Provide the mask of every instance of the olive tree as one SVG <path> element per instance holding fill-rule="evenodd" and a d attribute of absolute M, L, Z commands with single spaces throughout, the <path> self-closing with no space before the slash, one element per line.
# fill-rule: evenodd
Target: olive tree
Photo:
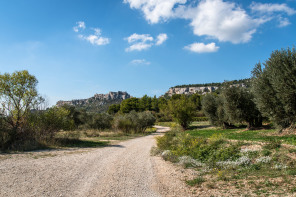
<path fill-rule="evenodd" d="M 296 48 L 288 49 L 277 50 L 273 52 L 268 60 L 262 64 L 260 63 L 257 64 L 252 72 L 252 91 L 255 97 L 254 100 L 258 108 L 263 115 L 267 117 L 277 125 L 281 129 L 289 127 L 294 125 L 296 121 L 296 53 Z"/>

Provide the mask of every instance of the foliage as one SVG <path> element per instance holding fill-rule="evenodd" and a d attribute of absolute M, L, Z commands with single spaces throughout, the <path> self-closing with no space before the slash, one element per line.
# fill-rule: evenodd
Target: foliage
<path fill-rule="evenodd" d="M 120 111 L 120 104 L 113 104 L 109 106 L 107 113 L 111 114 L 115 114 Z"/>
<path fill-rule="evenodd" d="M 277 50 L 273 52 L 270 57 L 263 65 L 260 63 L 257 64 L 252 72 L 253 75 L 252 80 L 252 92 L 254 93 L 255 99 L 254 100 L 258 108 L 264 116 L 268 117 L 282 129 L 294 125 L 296 121 L 296 53 L 296 48 L 288 49 Z"/>
<path fill-rule="evenodd" d="M 136 111 L 136 112 L 140 111 L 139 105 L 140 105 L 139 99 L 137 98 L 128 98 L 130 99 L 123 100 L 120 106 L 120 112 L 123 113 L 128 113 L 132 111 Z"/>
<path fill-rule="evenodd" d="M 2 147 L 6 149 L 7 148 L 17 141 L 20 141 L 24 137 L 30 136 L 29 131 L 24 128 L 27 123 L 27 119 L 30 112 L 35 106 L 44 100 L 40 97 L 38 97 L 37 89 L 36 87 L 38 82 L 34 75 L 30 75 L 28 71 L 24 70 L 25 71 L 17 71 L 11 74 L 7 73 L 0 75 L 0 89 L 1 113 L 3 117 L 1 121 L 5 121 L 5 128 L 3 132 L 2 136 L 5 136 L 5 142 L 3 142 Z"/>
<path fill-rule="evenodd" d="M 88 128 L 102 130 L 106 129 L 110 129 L 112 126 L 113 116 L 109 114 L 105 113 L 97 113 L 92 115 L 91 114 L 89 121 L 88 119 L 87 124 L 86 122 Z"/>
<path fill-rule="evenodd" d="M 231 126 L 229 117 L 225 112 L 224 106 L 225 98 L 220 95 L 208 94 L 204 96 L 202 102 L 202 107 L 203 111 L 208 118 L 210 122 L 212 125 L 221 126 L 224 128 Z"/>
<path fill-rule="evenodd" d="M 180 99 L 171 97 L 173 98 L 169 101 L 169 107 L 173 117 L 182 127 L 184 130 L 187 129 L 190 124 L 193 120 L 195 109 L 196 111 L 195 106 L 192 101 L 191 101 L 184 95 L 183 95 L 178 98 Z"/>
<path fill-rule="evenodd" d="M 253 101 L 254 97 L 253 95 L 248 89 L 240 87 L 231 86 L 233 87 L 231 87 L 227 86 L 229 87 L 224 87 L 222 94 L 224 101 L 223 107 L 225 112 L 229 118 L 232 123 L 241 123 L 245 122 L 248 124 L 248 128 L 258 127 L 262 126 L 262 117 L 255 104 Z"/>
<path fill-rule="evenodd" d="M 25 122 L 25 118 L 34 105 L 37 100 L 38 93 L 36 87 L 38 82 L 35 76 L 29 74 L 25 69 L 24 71 L 17 71 L 11 74 L 7 73 L 0 75 L 0 96 L 3 112 L 7 117 L 8 122 L 9 122 L 15 131 L 17 129 L 21 126 L 21 124 Z"/>
<path fill-rule="evenodd" d="M 154 124 L 156 120 L 152 113 L 148 111 L 146 112 L 138 112 L 132 111 L 131 113 L 125 114 L 117 115 L 114 120 L 114 127 L 119 130 L 123 131 L 125 133 L 133 133 L 131 132 L 137 133 L 141 132 L 143 133 L 148 127 L 152 127 Z"/>
<path fill-rule="evenodd" d="M 71 130 L 75 128 L 75 124 L 74 120 L 69 117 L 70 111 L 65 108 L 61 107 L 52 107 L 45 111 L 37 111 L 30 114 L 28 121 L 28 128 L 41 138 L 53 138 L 55 133 L 62 129 L 65 130 Z"/>

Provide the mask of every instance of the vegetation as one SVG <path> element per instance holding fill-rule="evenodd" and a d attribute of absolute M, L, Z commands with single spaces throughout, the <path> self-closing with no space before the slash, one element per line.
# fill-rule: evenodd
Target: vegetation
<path fill-rule="evenodd" d="M 234 194 L 255 195 L 273 195 L 276 187 L 276 195 L 286 195 L 294 193 L 295 175 L 296 170 L 295 151 L 295 147 L 291 146 L 281 145 L 284 143 L 288 143 L 296 145 L 296 141 L 288 140 L 293 137 L 296 139 L 296 135 L 292 136 L 286 136 L 278 135 L 275 129 L 271 130 L 254 130 L 234 129 L 219 129 L 215 127 L 211 127 L 207 122 L 197 122 L 192 125 L 191 129 L 184 133 L 174 129 L 162 136 L 157 138 L 157 149 L 153 149 L 153 152 L 161 155 L 164 159 L 172 162 L 187 168 L 195 168 L 198 172 L 197 177 L 192 180 L 185 181 L 190 185 L 197 187 L 206 187 L 209 189 L 217 189 L 222 194 L 226 191 L 225 187 L 230 188 L 235 188 L 231 191 L 227 191 L 232 195 Z M 239 182 L 244 182 L 243 186 L 240 186 Z M 263 180 L 269 180 L 264 182 Z"/>
<path fill-rule="evenodd" d="M 296 93 L 296 48 L 291 49 L 287 49 L 277 50 L 272 53 L 270 57 L 263 65 L 259 63 L 256 65 L 252 73 L 253 74 L 252 81 L 252 91 L 255 97 L 254 100 L 258 108 L 263 115 L 268 118 L 272 121 L 281 129 L 295 126 L 296 116 L 296 99 L 295 101 Z"/>
<path fill-rule="evenodd" d="M 231 86 L 233 87 L 225 87 L 222 92 L 222 95 L 221 95 L 224 99 L 224 110 L 231 123 L 235 124 L 236 123 L 243 123 L 243 122 L 247 123 L 247 127 L 250 129 L 256 127 L 258 127 L 257 128 L 262 126 L 262 117 L 253 100 L 254 98 L 253 94 L 247 89 L 246 88 Z"/>
<path fill-rule="evenodd" d="M 184 95 L 177 99 L 171 99 L 169 102 L 169 107 L 173 117 L 176 121 L 176 122 L 180 124 L 184 130 L 187 129 L 191 122 L 193 121 L 194 113 L 196 110 L 194 103 L 188 98 Z"/>
<path fill-rule="evenodd" d="M 7 151 L 12 150 L 29 150 L 48 147 L 61 146 L 101 146 L 107 144 L 96 140 L 80 139 L 87 135 L 81 131 L 93 130 L 91 133 L 101 136 L 103 131 L 107 131 L 111 134 L 116 130 L 116 134 L 110 136 L 114 137 L 125 136 L 134 136 L 145 135 L 149 133 L 156 120 L 154 116 L 150 111 L 155 104 L 152 103 L 156 100 L 146 96 L 139 103 L 137 98 L 128 100 L 127 106 L 121 109 L 127 113 L 119 114 L 119 105 L 114 105 L 110 110 L 110 114 L 104 113 L 91 113 L 72 106 L 65 105 L 61 107 L 53 107 L 45 109 L 44 104 L 44 99 L 38 95 L 36 86 L 38 82 L 36 78 L 27 71 L 18 71 L 11 74 L 6 73 L 0 76 L 0 98 L 1 102 L 0 115 L 0 149 Z M 135 109 L 140 112 L 132 111 L 126 109 L 135 103 L 137 104 Z M 90 134 L 88 138 L 93 136 Z"/>

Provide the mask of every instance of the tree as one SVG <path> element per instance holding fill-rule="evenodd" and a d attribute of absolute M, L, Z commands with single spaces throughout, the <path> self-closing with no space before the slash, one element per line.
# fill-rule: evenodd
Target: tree
<path fill-rule="evenodd" d="M 139 107 L 139 99 L 137 98 L 128 98 L 130 99 L 123 100 L 120 106 L 120 112 L 123 113 L 128 113 L 134 110 L 138 112 L 140 110 Z"/>
<path fill-rule="evenodd" d="M 248 126 L 249 129 L 262 126 L 262 118 L 261 114 L 253 101 L 254 97 L 252 93 L 246 88 L 231 86 L 233 87 L 224 87 L 223 92 L 222 90 L 222 95 L 225 99 L 224 100 L 224 110 L 227 115 L 232 123 L 237 123 L 246 122 Z"/>
<path fill-rule="evenodd" d="M 202 104 L 202 109 L 205 114 L 209 119 L 210 123 L 213 125 L 220 126 L 224 128 L 227 128 L 232 126 L 232 125 L 228 116 L 225 112 L 224 106 L 225 100 L 225 98 L 220 95 L 207 94 L 203 97 Z"/>
<path fill-rule="evenodd" d="M 146 95 L 145 95 L 140 99 L 139 100 L 139 111 L 150 111 L 151 109 L 151 97 L 149 97 Z"/>
<path fill-rule="evenodd" d="M 195 108 L 197 111 L 201 110 L 201 96 L 198 94 L 196 93 L 192 95 L 189 97 L 189 100 L 193 103 Z"/>
<path fill-rule="evenodd" d="M 288 49 L 277 50 L 273 52 L 270 57 L 263 65 L 263 67 L 261 63 L 256 64 L 256 65 L 252 72 L 252 91 L 255 97 L 254 101 L 262 114 L 267 117 L 271 120 L 281 129 L 289 127 L 294 125 L 296 121 L 296 53 L 296 48 Z"/>
<path fill-rule="evenodd" d="M 182 126 L 183 130 L 187 129 L 190 124 L 193 120 L 195 109 L 194 104 L 184 95 L 176 97 L 177 96 L 169 101 L 169 107 L 173 117 L 178 123 Z"/>
<path fill-rule="evenodd" d="M 3 147 L 6 149 L 12 144 L 19 140 L 22 141 L 26 136 L 27 138 L 29 131 L 25 127 L 27 123 L 28 117 L 32 109 L 45 100 L 40 97 L 39 98 L 36 87 L 38 82 L 34 75 L 30 75 L 28 71 L 24 70 L 25 71 L 17 71 L 11 74 L 7 73 L 0 75 L 0 97 L 2 112 L 5 120 L 9 126 L 6 130 L 7 139 Z"/>
<path fill-rule="evenodd" d="M 110 105 L 107 112 L 110 114 L 116 114 L 119 110 L 120 112 L 120 104 L 114 104 Z"/>
<path fill-rule="evenodd" d="M 0 75 L 0 95 L 2 107 L 4 111 L 5 115 L 9 116 L 9 122 L 15 131 L 25 120 L 25 118 L 34 105 L 38 100 L 38 95 L 36 87 L 38 82 L 34 75 L 30 75 L 28 71 L 24 70 L 25 71 L 17 71 L 11 74 L 7 73 Z"/>
<path fill-rule="evenodd" d="M 157 100 L 156 96 L 154 96 L 151 101 L 151 110 L 157 112 L 159 112 L 158 99 Z"/>

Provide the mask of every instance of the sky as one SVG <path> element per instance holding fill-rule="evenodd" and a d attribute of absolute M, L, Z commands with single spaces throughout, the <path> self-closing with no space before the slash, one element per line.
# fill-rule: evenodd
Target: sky
<path fill-rule="evenodd" d="M 133 96 L 140 97 L 146 94 L 150 96 L 159 96 L 163 94 L 171 87 L 176 85 L 206 83 L 246 78 L 250 77 L 255 64 L 266 61 L 273 51 L 295 46 L 296 36 L 296 0 L 277 0 L 271 1 L 253 0 L 142 0 L 10 0 L 0 0 L 0 74 L 23 70 L 27 70 L 38 79 L 38 91 L 52 106 L 59 100 L 67 100 L 88 98 L 97 93 L 107 93 L 111 91 L 126 91 Z"/>

